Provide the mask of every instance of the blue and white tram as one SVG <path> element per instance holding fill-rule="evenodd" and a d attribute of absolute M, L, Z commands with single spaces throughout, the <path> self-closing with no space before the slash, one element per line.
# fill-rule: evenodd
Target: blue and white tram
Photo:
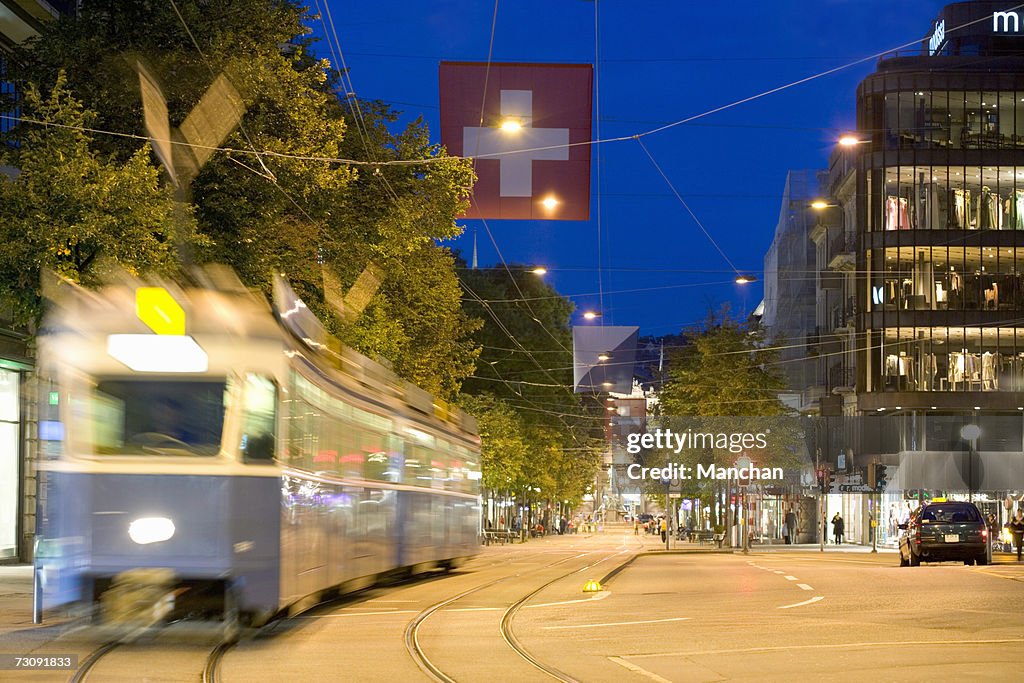
<path fill-rule="evenodd" d="M 194 614 L 227 615 L 255 625 L 331 592 L 357 589 L 390 574 L 458 566 L 479 548 L 479 441 L 474 420 L 331 339 L 282 279 L 275 283 L 274 311 L 225 271 L 208 269 L 205 287 L 148 286 L 135 281 L 90 292 L 65 284 L 40 337 L 39 496 L 36 561 L 45 608 L 75 603 L 96 607 L 103 620 L 139 620 L 138 611 L 124 606 L 152 602 L 145 617 L 155 622 Z"/>

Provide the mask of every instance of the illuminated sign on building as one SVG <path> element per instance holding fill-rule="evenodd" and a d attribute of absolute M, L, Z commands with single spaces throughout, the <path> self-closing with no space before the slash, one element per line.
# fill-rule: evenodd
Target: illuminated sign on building
<path fill-rule="evenodd" d="M 997 11 L 993 13 L 993 32 L 998 33 L 1019 33 L 1021 23 L 1019 13 L 1015 11 Z"/>
<path fill-rule="evenodd" d="M 938 51 L 940 47 L 945 40 L 945 22 L 944 19 L 938 22 L 935 26 L 934 32 L 929 42 L 929 55 L 935 55 Z"/>

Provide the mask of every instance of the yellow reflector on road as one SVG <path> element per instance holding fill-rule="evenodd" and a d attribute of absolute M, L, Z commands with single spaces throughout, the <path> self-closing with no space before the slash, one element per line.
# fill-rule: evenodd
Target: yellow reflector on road
<path fill-rule="evenodd" d="M 182 308 L 163 287 L 141 287 L 136 290 L 136 313 L 140 320 L 153 330 L 156 334 L 181 336 L 185 334 L 185 314 Z"/>
<path fill-rule="evenodd" d="M 598 592 L 602 590 L 601 584 L 595 580 L 588 580 L 585 584 L 583 588 L 583 592 Z"/>

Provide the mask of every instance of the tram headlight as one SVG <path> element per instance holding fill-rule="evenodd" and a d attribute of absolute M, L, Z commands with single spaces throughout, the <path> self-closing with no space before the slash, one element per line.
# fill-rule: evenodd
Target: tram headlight
<path fill-rule="evenodd" d="M 131 522 L 128 529 L 128 534 L 132 541 L 138 544 L 150 544 L 168 540 L 174 535 L 175 527 L 171 519 L 164 517 L 148 517 L 137 519 Z"/>

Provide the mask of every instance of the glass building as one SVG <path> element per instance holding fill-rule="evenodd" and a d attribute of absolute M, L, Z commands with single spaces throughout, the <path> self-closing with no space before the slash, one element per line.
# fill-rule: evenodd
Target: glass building
<path fill-rule="evenodd" d="M 861 290 L 861 349 L 859 406 L 862 411 L 936 410 L 960 413 L 1016 411 L 1024 406 L 1024 36 L 1002 32 L 1002 2 L 965 2 L 946 6 L 920 56 L 882 58 L 876 71 L 859 85 L 857 114 L 860 137 L 857 197 L 861 239 L 857 269 L 867 277 Z M 1024 30 L 1024 12 L 1018 26 Z"/>

